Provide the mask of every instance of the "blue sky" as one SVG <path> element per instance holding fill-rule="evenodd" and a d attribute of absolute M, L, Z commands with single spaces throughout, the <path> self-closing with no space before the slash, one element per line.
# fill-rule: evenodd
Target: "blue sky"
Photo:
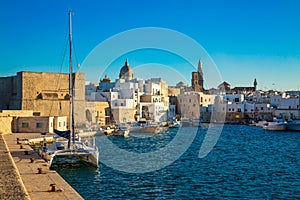
<path fill-rule="evenodd" d="M 215 63 L 223 80 L 228 82 L 233 86 L 252 85 L 253 79 L 257 78 L 259 89 L 297 90 L 300 86 L 300 2 L 296 0 L 273 1 L 269 0 L 261 1 L 257 0 L 215 1 L 188 0 L 182 1 L 177 0 L 169 1 L 154 0 L 150 1 L 140 0 L 125 1 L 119 0 L 104 1 L 96 0 L 55 0 L 51 1 L 31 0 L 0 0 L 0 42 L 1 46 L 0 61 L 0 76 L 14 75 L 19 71 L 43 71 L 60 72 L 68 30 L 67 12 L 70 8 L 74 11 L 73 24 L 74 45 L 77 61 L 82 63 L 98 44 L 119 33 L 136 28 L 149 27 L 161 27 L 177 31 L 193 39 L 203 47 Z M 134 67 L 153 62 L 175 68 L 177 65 L 184 65 L 178 57 L 168 55 L 164 52 L 160 53 L 146 51 L 135 54 L 131 52 L 126 55 L 122 55 L 110 65 L 107 71 L 101 74 L 97 71 L 89 69 L 89 66 L 83 66 L 80 70 L 86 73 L 86 77 L 92 81 L 98 81 L 106 72 L 111 79 L 117 78 L 119 70 L 124 62 L 124 58 L 128 57 L 130 65 Z M 177 66 L 180 76 L 163 77 L 166 73 L 160 72 L 155 67 L 153 72 L 145 72 L 150 67 L 146 65 L 143 71 L 135 75 L 141 76 L 153 73 L 154 76 L 160 76 L 171 84 L 178 82 L 180 77 L 190 85 L 190 75 L 193 69 Z M 67 62 L 64 62 L 63 71 L 67 71 Z M 100 68 L 108 68 L 99 64 Z M 116 44 L 113 48 L 120 48 Z M 99 55 L 99 63 L 102 59 Z M 127 45 L 123 43 L 119 45 Z"/>

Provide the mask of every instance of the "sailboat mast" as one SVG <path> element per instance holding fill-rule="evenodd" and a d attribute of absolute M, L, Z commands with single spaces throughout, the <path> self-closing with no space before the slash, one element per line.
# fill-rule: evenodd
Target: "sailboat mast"
<path fill-rule="evenodd" d="M 73 15 L 72 11 L 69 11 L 69 85 L 70 101 L 70 105 L 69 126 L 71 130 L 68 146 L 70 149 L 71 138 L 72 136 L 73 143 L 74 145 L 74 107 L 73 100 L 74 96 L 73 83 L 73 77 L 72 60 L 72 13 Z"/>

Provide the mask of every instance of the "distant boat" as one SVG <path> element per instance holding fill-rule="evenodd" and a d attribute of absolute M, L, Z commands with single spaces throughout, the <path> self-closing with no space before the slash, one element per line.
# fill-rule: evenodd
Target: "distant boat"
<path fill-rule="evenodd" d="M 263 126 L 267 125 L 268 123 L 268 122 L 264 120 L 265 121 L 258 121 L 255 125 L 255 126 L 263 128 Z"/>
<path fill-rule="evenodd" d="M 294 131 L 300 131 L 300 120 L 294 120 L 287 123 L 287 130 Z"/>
<path fill-rule="evenodd" d="M 271 131 L 282 131 L 286 130 L 287 127 L 287 123 L 285 121 L 281 120 L 275 120 L 272 122 L 268 122 L 265 126 L 264 124 L 263 129 Z"/>
<path fill-rule="evenodd" d="M 168 128 L 180 128 L 181 127 L 181 123 L 175 119 L 172 119 L 172 120 L 168 122 Z"/>
<path fill-rule="evenodd" d="M 42 154 L 49 162 L 50 168 L 56 164 L 71 164 L 76 163 L 83 162 L 95 167 L 98 167 L 98 162 L 99 154 L 97 146 L 95 144 L 95 137 L 92 144 L 91 141 L 82 142 L 79 137 L 75 137 L 74 114 L 74 86 L 73 82 L 72 59 L 72 13 L 70 10 L 69 15 L 69 40 L 70 52 L 69 69 L 70 67 L 69 74 L 69 83 L 70 105 L 70 124 L 71 130 L 64 131 L 54 130 L 54 132 L 58 135 L 53 143 L 47 147 L 45 143 L 43 149 Z"/>
<path fill-rule="evenodd" d="M 159 133 L 163 132 L 166 128 L 167 127 L 162 127 L 158 125 L 160 124 L 155 123 L 151 120 L 147 120 L 145 121 L 141 121 L 132 123 L 130 127 L 130 133 Z"/>
<path fill-rule="evenodd" d="M 128 125 L 123 123 L 119 124 L 116 124 L 116 127 L 113 132 L 112 135 L 117 136 L 122 136 L 126 138 L 129 137 L 130 130 Z"/>

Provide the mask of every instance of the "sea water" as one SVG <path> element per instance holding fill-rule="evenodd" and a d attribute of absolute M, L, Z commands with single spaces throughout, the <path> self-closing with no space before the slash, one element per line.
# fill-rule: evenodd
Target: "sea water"
<path fill-rule="evenodd" d="M 100 158 L 98 170 L 87 166 L 60 167 L 56 169 L 65 180 L 86 199 L 201 199 L 300 199 L 300 132 L 278 132 L 266 131 L 258 127 L 237 125 L 225 125 L 217 142 L 209 154 L 203 158 L 199 158 L 199 151 L 209 126 L 203 125 L 198 131 L 191 145 L 177 160 L 161 169 L 143 173 L 132 173 L 117 170 L 102 163 Z M 123 150 L 140 153 L 154 152 L 167 146 L 178 133 L 176 129 L 171 129 L 161 134 L 151 135 L 131 136 L 127 138 L 109 136 L 109 140 Z M 180 128 L 187 137 L 192 133 L 189 128 Z M 107 136 L 97 136 L 97 141 Z"/>

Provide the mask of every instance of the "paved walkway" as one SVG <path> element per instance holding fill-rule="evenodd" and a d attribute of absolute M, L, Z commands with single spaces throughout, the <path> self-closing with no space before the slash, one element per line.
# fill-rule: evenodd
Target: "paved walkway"
<path fill-rule="evenodd" d="M 18 172 L 15 167 L 14 163 L 8 150 L 5 142 L 1 134 L 0 135 L 0 199 L 3 200 L 18 200 L 29 199 L 29 197 L 21 180 L 20 179 Z"/>
<path fill-rule="evenodd" d="M 1 141 L 7 144 L 10 154 L 4 149 L 2 154 L 2 149 L 0 151 L 0 171 L 0 199 L 30 199 L 34 200 L 43 199 L 51 200 L 64 199 L 83 199 L 57 172 L 50 170 L 48 164 L 35 153 L 30 146 L 25 144 L 25 139 L 40 137 L 40 134 L 13 133 L 15 134 L 5 135 L 3 137 L 5 141 Z M 2 173 L 2 168 L 6 167 L 7 169 L 6 175 Z M 55 187 L 55 191 L 50 191 L 54 189 L 51 185 L 53 183 Z M 17 138 L 19 138 L 19 144 L 17 144 Z M 6 145 L 0 144 L 1 148 Z M 14 162 L 10 161 L 12 156 Z M 2 158 L 2 155 L 8 154 L 7 155 Z M 6 162 L 1 162 L 3 158 Z M 33 163 L 30 159 L 34 159 Z M 3 163 L 8 163 L 7 166 Z M 11 167 L 8 167 L 9 162 Z M 8 180 L 6 176 L 10 177 Z M 6 182 L 11 183 L 7 185 Z M 9 185 L 13 185 L 10 188 Z M 17 169 L 14 168 L 15 165 Z M 24 188 L 22 184 L 26 187 Z"/>

